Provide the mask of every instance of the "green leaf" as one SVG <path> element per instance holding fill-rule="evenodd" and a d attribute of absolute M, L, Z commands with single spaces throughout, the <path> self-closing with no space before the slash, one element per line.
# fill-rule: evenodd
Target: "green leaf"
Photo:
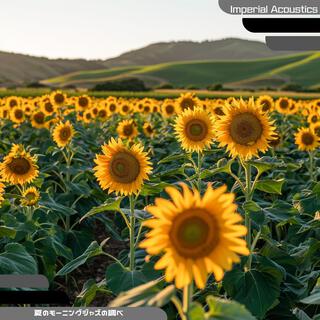
<path fill-rule="evenodd" d="M 120 197 L 116 199 L 109 199 L 103 204 L 97 207 L 92 208 L 92 209 L 83 216 L 80 220 L 80 222 L 87 218 L 95 215 L 101 213 L 109 211 L 115 211 L 119 212 L 120 210 L 120 205 L 122 201 L 122 199 L 124 198 Z"/>
<path fill-rule="evenodd" d="M 76 298 L 75 305 L 77 307 L 86 306 L 90 305 L 92 301 L 93 301 L 97 294 L 97 293 L 101 293 L 111 295 L 111 292 L 107 290 L 105 280 L 100 282 L 101 283 L 96 283 L 94 279 L 89 279 L 91 280 L 86 281 L 84 285 L 82 290 Z"/>
<path fill-rule="evenodd" d="M 170 285 L 163 289 L 162 290 L 163 280 L 158 279 L 136 287 L 126 292 L 120 293 L 117 298 L 110 303 L 108 307 L 122 307 L 126 306 L 131 307 L 140 307 L 145 306 L 162 307 L 167 304 L 176 293 L 175 285 Z"/>
<path fill-rule="evenodd" d="M 204 311 L 200 303 L 193 302 L 188 313 L 188 318 L 191 320 L 205 320 L 206 318 L 205 312 Z"/>
<path fill-rule="evenodd" d="M 252 160 L 248 162 L 258 170 L 258 174 L 260 175 L 265 172 L 272 169 L 280 166 L 284 166 L 284 164 L 283 162 L 279 162 L 276 158 L 268 157 L 263 157 L 257 160 Z"/>
<path fill-rule="evenodd" d="M 233 162 L 234 164 L 234 160 L 229 160 L 224 158 L 219 160 L 214 168 L 209 170 L 210 169 L 206 169 L 202 171 L 200 176 L 202 180 L 203 179 L 209 178 L 219 173 L 228 173 L 228 174 L 233 170 L 231 169 Z"/>
<path fill-rule="evenodd" d="M 102 249 L 96 241 L 93 241 L 84 253 L 78 257 L 68 263 L 61 269 L 59 271 L 56 276 L 62 276 L 66 275 L 70 273 L 80 266 L 84 264 L 89 259 L 96 256 L 103 254 L 103 250 Z"/>
<path fill-rule="evenodd" d="M 5 246 L 5 251 L 0 254 L 0 274 L 37 274 L 38 272 L 37 264 L 33 257 L 29 254 L 21 244 L 15 243 L 10 243 Z"/>
<path fill-rule="evenodd" d="M 206 319 L 211 320 L 255 320 L 255 319 L 246 308 L 242 305 L 236 302 L 222 299 L 211 296 L 209 296 L 206 298 L 209 309 L 208 313 L 206 315 Z M 193 318 L 190 319 L 194 320 Z"/>
<path fill-rule="evenodd" d="M 320 305 L 320 291 L 316 290 L 318 291 L 305 298 L 299 301 L 304 304 L 316 305 Z"/>
<path fill-rule="evenodd" d="M 319 210 L 320 206 L 320 197 L 314 194 L 310 196 L 305 198 L 300 201 L 300 204 L 302 208 L 304 213 L 311 214 L 313 214 Z"/>
<path fill-rule="evenodd" d="M 248 310 L 255 316 L 262 319 L 266 313 L 273 305 L 279 296 L 280 294 L 280 282 L 278 278 L 267 272 L 261 272 L 255 269 L 245 272 L 239 269 L 235 269 L 225 274 L 223 282 L 225 289 L 229 296 L 247 307 Z"/>
<path fill-rule="evenodd" d="M 141 271 L 130 271 L 123 268 L 120 264 L 116 263 L 111 265 L 107 268 L 106 273 L 107 285 L 114 294 L 119 294 L 120 292 L 124 292 L 128 290 L 136 287 L 147 282 L 147 280 Z"/>
<path fill-rule="evenodd" d="M 141 191 L 141 195 L 144 196 L 156 195 L 163 191 L 166 187 L 170 185 L 170 184 L 163 182 L 151 183 L 149 182 L 144 184 Z"/>
<path fill-rule="evenodd" d="M 158 165 L 166 163 L 175 161 L 180 160 L 188 159 L 188 158 L 187 154 L 182 153 L 182 154 L 180 153 L 178 154 L 176 154 L 170 155 L 166 157 L 159 161 L 158 160 Z"/>
<path fill-rule="evenodd" d="M 293 310 L 293 314 L 297 317 L 298 320 L 312 320 L 303 310 L 296 308 Z"/>
<path fill-rule="evenodd" d="M 2 237 L 15 238 L 16 234 L 16 230 L 12 228 L 4 226 L 0 226 L 0 238 Z"/>
<path fill-rule="evenodd" d="M 258 181 L 257 185 L 256 183 L 256 188 L 261 191 L 268 193 L 281 195 L 282 189 L 282 187 L 285 181 L 284 179 L 280 179 L 278 180 L 266 180 Z"/>

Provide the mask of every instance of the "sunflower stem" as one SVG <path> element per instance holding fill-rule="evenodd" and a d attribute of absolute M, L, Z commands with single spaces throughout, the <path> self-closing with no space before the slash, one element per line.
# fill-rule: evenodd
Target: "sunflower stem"
<path fill-rule="evenodd" d="M 189 313 L 192 302 L 193 290 L 193 282 L 191 282 L 191 283 L 183 288 L 183 308 L 184 320 L 190 320 Z"/>
<path fill-rule="evenodd" d="M 316 178 L 314 174 L 315 170 L 314 165 L 314 153 L 315 152 L 311 151 L 309 153 L 309 173 L 311 182 L 316 180 L 314 179 Z"/>
<path fill-rule="evenodd" d="M 252 253 L 251 249 L 252 247 L 251 241 L 252 243 L 251 232 L 251 225 L 250 212 L 247 210 L 245 210 L 245 225 L 247 229 L 246 240 L 248 249 L 250 250 L 250 254 L 248 258 L 247 265 L 247 269 L 249 270 L 251 269 L 252 257 Z M 248 162 L 244 162 L 243 165 L 245 172 L 246 179 L 245 194 L 245 201 L 248 202 L 252 200 L 252 192 L 251 187 L 252 189 L 251 182 L 251 166 Z"/>
<path fill-rule="evenodd" d="M 203 157 L 201 152 L 198 152 L 198 156 L 197 169 L 197 187 L 200 194 L 201 194 L 201 170 Z"/>
<path fill-rule="evenodd" d="M 130 206 L 130 230 L 129 228 L 130 234 L 130 260 L 129 267 L 130 271 L 133 271 L 135 267 L 135 211 L 134 213 L 135 205 L 135 200 L 133 195 L 131 195 L 129 196 Z"/>

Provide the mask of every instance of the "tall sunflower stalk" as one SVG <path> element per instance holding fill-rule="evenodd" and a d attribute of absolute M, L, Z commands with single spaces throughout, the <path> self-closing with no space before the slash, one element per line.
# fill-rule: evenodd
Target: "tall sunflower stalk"
<path fill-rule="evenodd" d="M 299 151 L 307 151 L 309 156 L 308 170 L 309 172 L 310 181 L 312 182 L 316 181 L 316 168 L 314 159 L 315 157 L 315 152 L 316 150 L 319 146 L 319 138 L 316 134 L 313 129 L 309 128 L 300 128 L 296 134 L 295 135 L 295 142 L 298 147 Z"/>
<path fill-rule="evenodd" d="M 260 175 L 258 172 L 253 183 L 251 165 L 249 160 L 258 156 L 259 152 L 266 152 L 269 147 L 269 142 L 273 140 L 275 136 L 275 128 L 267 113 L 263 112 L 262 108 L 258 106 L 253 98 L 248 101 L 241 100 L 235 100 L 230 104 L 226 104 L 224 111 L 225 115 L 221 117 L 217 124 L 217 138 L 220 147 L 226 147 L 228 151 L 233 158 L 239 157 L 239 162 L 245 173 L 245 180 L 243 183 L 239 177 L 234 174 L 230 171 L 230 175 L 234 178 L 241 189 L 245 197 L 245 204 L 252 200 L 255 187 Z M 248 231 L 246 236 L 247 246 L 252 254 L 257 238 L 252 242 L 251 222 L 250 212 L 245 208 L 245 224 Z M 251 269 L 251 253 L 247 263 L 247 268 Z"/>
<path fill-rule="evenodd" d="M 136 217 L 135 216 L 135 204 L 139 193 L 142 188 L 144 180 L 148 179 L 148 177 L 152 170 L 151 163 L 147 153 L 143 151 L 143 146 L 138 143 L 130 145 L 132 146 L 127 145 L 121 140 L 116 140 L 112 138 L 109 143 L 102 146 L 102 150 L 103 154 L 96 155 L 94 171 L 101 188 L 104 190 L 108 190 L 108 194 L 114 192 L 119 195 L 128 196 L 130 204 L 130 220 L 123 213 L 122 215 L 129 230 L 129 268 L 132 272 L 135 267 L 135 249 L 137 242 L 135 236 Z"/>

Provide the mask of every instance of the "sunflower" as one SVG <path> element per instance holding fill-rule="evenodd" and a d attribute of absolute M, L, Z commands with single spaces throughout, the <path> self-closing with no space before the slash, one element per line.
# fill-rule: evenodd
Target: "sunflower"
<path fill-rule="evenodd" d="M 226 193 L 226 186 L 213 190 L 210 184 L 202 198 L 197 190 L 191 191 L 185 184 L 181 184 L 184 193 L 180 193 L 175 187 L 167 187 L 166 192 L 171 196 L 171 201 L 157 197 L 154 206 L 149 206 L 145 209 L 154 217 L 143 224 L 152 229 L 146 236 L 145 240 L 139 245 L 151 255 L 164 254 L 155 265 L 155 270 L 165 269 L 165 278 L 167 282 L 175 281 L 176 288 L 183 288 L 195 280 L 196 285 L 200 288 L 204 288 L 209 274 L 213 273 L 217 281 L 221 281 L 224 275 L 224 270 L 231 270 L 232 264 L 240 262 L 239 254 L 248 255 L 249 251 L 242 237 L 246 235 L 247 230 L 245 226 L 241 225 L 242 218 L 236 211 L 238 207 L 234 203 L 234 194 Z"/>
<path fill-rule="evenodd" d="M 274 101 L 272 97 L 267 95 L 262 95 L 264 96 L 260 96 L 256 101 L 257 106 L 260 107 L 263 112 L 269 112 L 273 110 L 274 108 Z"/>
<path fill-rule="evenodd" d="M 56 91 L 51 93 L 50 98 L 52 104 L 59 107 L 65 105 L 66 101 L 67 101 L 67 97 L 66 96 L 63 92 L 59 91 Z"/>
<path fill-rule="evenodd" d="M 30 116 L 33 112 L 35 108 L 34 105 L 30 104 L 25 104 L 23 107 L 24 113 L 26 116 Z"/>
<path fill-rule="evenodd" d="M 144 179 L 145 181 L 152 170 L 148 155 L 143 150 L 143 146 L 139 144 L 135 144 L 127 148 L 120 139 L 117 141 L 112 138 L 109 143 L 102 147 L 103 155 L 97 155 L 95 161 L 96 165 L 94 168 L 95 174 L 102 189 L 107 190 L 108 188 L 108 193 L 116 192 L 116 194 L 129 195 L 138 193 L 142 186 Z"/>
<path fill-rule="evenodd" d="M 216 103 L 212 105 L 211 110 L 212 114 L 218 118 L 219 118 L 224 115 L 225 115 L 224 107 L 224 103 Z"/>
<path fill-rule="evenodd" d="M 33 187 L 29 187 L 23 192 L 21 201 L 21 205 L 24 206 L 33 206 L 37 204 L 40 198 L 40 194 L 37 188 Z"/>
<path fill-rule="evenodd" d="M 175 128 L 175 134 L 183 149 L 189 152 L 200 152 L 211 145 L 215 136 L 214 131 L 214 119 L 208 112 L 198 107 L 192 110 L 188 109 L 183 112 L 176 118 L 175 123 L 174 130 Z"/>
<path fill-rule="evenodd" d="M 274 140 L 275 129 L 272 125 L 267 113 L 262 112 L 262 110 L 256 106 L 252 98 L 248 102 L 244 102 L 242 99 L 234 102 L 233 106 L 226 106 L 225 111 L 226 111 L 226 115 L 222 117 L 217 122 L 217 139 L 220 143 L 220 147 L 226 146 L 232 157 L 240 156 L 242 158 L 246 160 L 258 155 L 258 151 L 266 152 L 269 146 L 269 141 Z"/>
<path fill-rule="evenodd" d="M 145 136 L 149 137 L 153 137 L 155 133 L 155 131 L 151 123 L 147 122 L 145 123 L 144 123 L 143 127 L 143 131 L 145 135 Z"/>
<path fill-rule="evenodd" d="M 200 100 L 192 93 L 184 93 L 186 94 L 181 94 L 181 96 L 176 100 L 176 104 L 177 108 L 180 112 L 185 110 L 188 109 L 192 109 L 197 106 L 200 106 Z"/>
<path fill-rule="evenodd" d="M 285 114 L 290 114 L 293 102 L 292 100 L 286 97 L 281 97 L 283 98 L 279 98 L 275 103 L 276 110 L 280 113 Z"/>
<path fill-rule="evenodd" d="M 309 128 L 300 128 L 296 134 L 295 135 L 295 142 L 297 146 L 298 144 L 298 149 L 302 151 L 312 151 L 316 149 L 319 145 L 319 139 L 315 132 Z"/>
<path fill-rule="evenodd" d="M 131 107 L 130 103 L 127 102 L 127 101 L 123 101 L 125 102 L 122 102 L 120 106 L 119 111 L 121 115 L 126 115 L 130 113 L 132 108 Z"/>
<path fill-rule="evenodd" d="M 119 123 L 117 128 L 117 132 L 120 138 L 125 139 L 131 139 L 135 138 L 138 134 L 138 131 L 136 126 L 133 120 L 124 120 Z"/>
<path fill-rule="evenodd" d="M 93 117 L 91 111 L 92 110 L 86 110 L 83 114 L 83 122 L 88 123 L 90 123 L 92 121 Z"/>
<path fill-rule="evenodd" d="M 13 108 L 21 105 L 21 99 L 19 97 L 11 96 L 6 99 L 6 106 L 10 109 L 12 109 Z"/>
<path fill-rule="evenodd" d="M 83 96 L 78 97 L 76 101 L 76 109 L 80 111 L 83 111 L 89 109 L 91 106 L 91 102 L 92 104 L 91 98 L 86 95 L 81 95 Z"/>
<path fill-rule="evenodd" d="M 275 149 L 281 145 L 282 141 L 281 137 L 278 133 L 274 133 L 272 136 L 273 138 L 269 143 L 270 147 L 274 148 Z"/>
<path fill-rule="evenodd" d="M 317 123 L 313 123 L 310 125 L 310 129 L 314 131 L 313 132 L 320 138 L 320 122 L 315 122 Z"/>
<path fill-rule="evenodd" d="M 15 106 L 17 107 L 12 108 L 10 114 L 10 118 L 12 122 L 17 123 L 19 124 L 24 122 L 25 118 L 25 116 L 23 108 L 19 106 Z"/>
<path fill-rule="evenodd" d="M 75 133 L 73 126 L 70 122 L 71 121 L 64 122 L 66 123 L 60 122 L 54 129 L 52 135 L 53 139 L 58 146 L 58 147 L 62 148 L 68 145 L 71 141 Z"/>
<path fill-rule="evenodd" d="M 32 182 L 37 177 L 39 173 L 37 163 L 37 158 L 26 151 L 22 145 L 13 145 L 12 149 L 8 155 L 4 157 L 3 161 L 0 165 L 0 173 L 4 181 L 9 182 L 12 184 L 19 184 L 21 185 Z"/>
<path fill-rule="evenodd" d="M 105 121 L 108 119 L 108 114 L 107 110 L 103 107 L 99 107 L 97 117 L 100 119 L 98 120 Z"/>
<path fill-rule="evenodd" d="M 44 101 L 42 101 L 41 105 L 41 109 L 44 113 L 45 115 L 49 116 L 53 115 L 56 111 L 56 105 L 52 104 L 53 103 L 49 100 L 51 99 L 44 99 Z"/>
<path fill-rule="evenodd" d="M 96 118 L 98 114 L 99 110 L 99 106 L 97 105 L 93 105 L 95 106 L 92 106 L 90 110 L 92 117 L 92 118 Z"/>
<path fill-rule="evenodd" d="M 309 124 L 313 124 L 318 122 L 320 119 L 320 114 L 317 112 L 313 112 L 311 113 L 310 113 L 307 120 Z"/>
<path fill-rule="evenodd" d="M 1 119 L 6 119 L 10 117 L 10 109 L 7 107 L 2 107 L 0 110 L 0 115 Z"/>
<path fill-rule="evenodd" d="M 46 116 L 44 112 L 40 110 L 34 112 L 31 117 L 31 122 L 32 126 L 39 129 L 43 128 L 47 128 Z"/>
<path fill-rule="evenodd" d="M 117 103 L 114 101 L 110 102 L 108 102 L 107 107 L 106 105 L 107 109 L 108 114 L 112 114 L 117 113 L 118 109 Z"/>
<path fill-rule="evenodd" d="M 172 100 L 166 99 L 168 100 L 165 100 L 161 107 L 161 114 L 166 118 L 168 118 L 172 116 L 176 113 L 176 109 L 174 101 Z"/>

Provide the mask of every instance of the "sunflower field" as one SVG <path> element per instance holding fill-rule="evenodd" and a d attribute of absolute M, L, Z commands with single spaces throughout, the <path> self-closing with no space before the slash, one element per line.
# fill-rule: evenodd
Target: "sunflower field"
<path fill-rule="evenodd" d="M 0 99 L 1 142 L 0 147 L 0 274 L 43 274 L 48 278 L 52 289 L 66 292 L 75 306 L 153 306 L 162 308 L 170 319 L 195 320 L 213 319 L 228 320 L 276 319 L 320 319 L 320 184 L 317 178 L 319 174 L 320 100 L 299 100 L 261 96 L 257 98 L 200 99 L 191 93 L 182 94 L 179 98 L 162 100 L 113 97 L 94 98 L 87 95 L 69 96 L 60 90 L 33 99 L 11 96 Z"/>

